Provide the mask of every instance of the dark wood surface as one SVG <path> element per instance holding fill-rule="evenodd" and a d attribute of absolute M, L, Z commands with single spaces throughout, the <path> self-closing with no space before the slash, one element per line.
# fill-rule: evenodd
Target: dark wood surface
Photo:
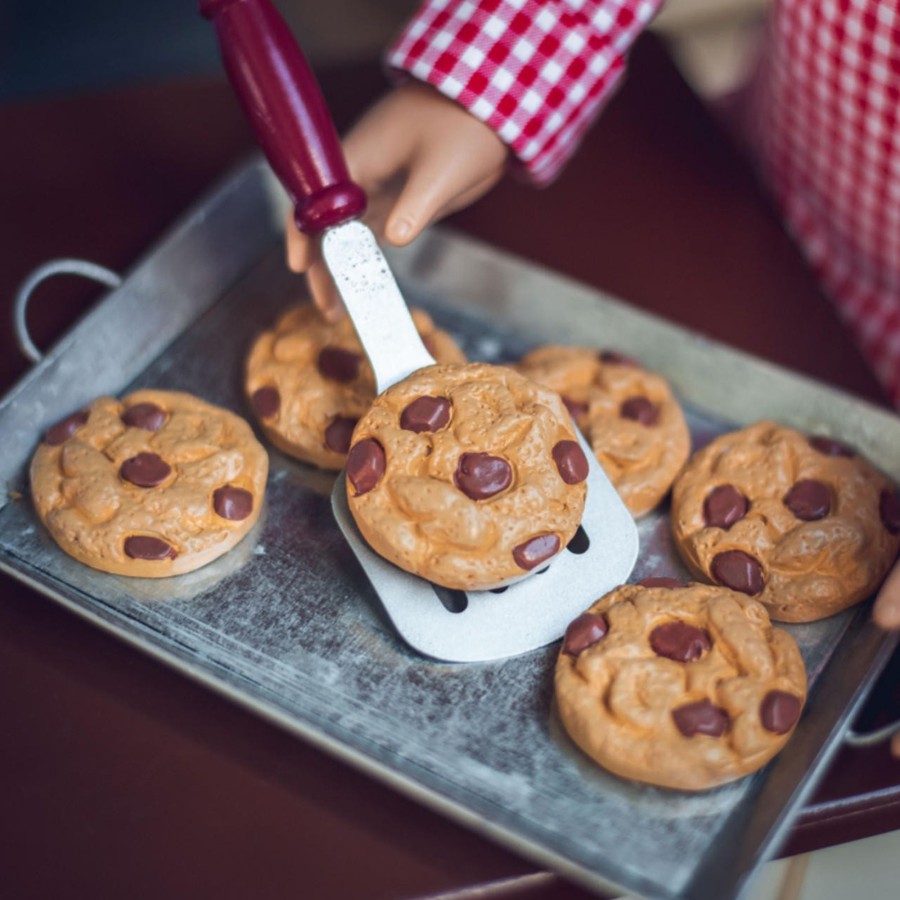
<path fill-rule="evenodd" d="M 381 786 L 83 622 L 5 575 L 0 580 L 0 797 L 0 858 L 4 895 L 19 897 L 413 897 L 536 872 L 535 866 Z M 628 81 L 557 184 L 541 192 L 509 181 L 452 222 L 476 237 L 585 281 L 701 332 L 883 404 L 883 395 L 755 183 L 750 170 L 706 109 L 688 92 L 659 43 L 649 37 L 640 42 Z M 254 147 L 225 80 L 171 83 L 0 107 L 0 304 L 7 323 L 14 290 L 33 268 L 51 258 L 74 255 L 125 272 L 183 211 Z M 900 768 L 882 746 L 865 752 L 844 750 L 794 830 L 786 853 L 810 849 L 900 827 Z M 95 298 L 97 290 L 71 278 L 58 278 L 39 291 L 29 320 L 38 344 L 49 346 Z M 322 71 L 323 89 L 342 128 L 385 86 L 374 64 Z M 878 723 L 899 707 L 897 658 L 866 708 L 865 719 Z M 0 331 L 0 391 L 8 390 L 27 368 L 6 325 Z M 556 878 L 522 882 L 511 897 L 580 897 L 580 892 Z"/>

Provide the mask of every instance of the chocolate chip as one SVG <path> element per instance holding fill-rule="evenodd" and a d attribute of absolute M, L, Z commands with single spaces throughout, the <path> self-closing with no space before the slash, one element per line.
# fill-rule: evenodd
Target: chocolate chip
<path fill-rule="evenodd" d="M 682 587 L 684 585 L 679 580 L 673 577 L 665 576 L 650 576 L 638 581 L 639 585 L 650 588 L 664 588 L 673 589 Z"/>
<path fill-rule="evenodd" d="M 326 428 L 324 434 L 324 442 L 327 448 L 339 454 L 346 454 L 350 447 L 353 431 L 358 421 L 356 418 L 336 416 Z"/>
<path fill-rule="evenodd" d="M 357 377 L 362 359 L 360 353 L 336 347 L 326 347 L 321 350 L 318 359 L 318 368 L 323 376 L 339 382 L 348 382 L 353 380 Z"/>
<path fill-rule="evenodd" d="M 167 479 L 171 471 L 171 467 L 160 457 L 156 454 L 151 452 L 143 452 L 122 462 L 119 472 L 120 476 L 125 480 L 139 487 L 149 488 L 157 486 Z"/>
<path fill-rule="evenodd" d="M 678 620 L 659 625 L 651 632 L 649 640 L 652 649 L 659 656 L 681 662 L 690 662 L 699 659 L 711 646 L 709 635 L 703 630 Z"/>
<path fill-rule="evenodd" d="M 273 386 L 258 388 L 253 394 L 251 398 L 251 402 L 255 411 L 259 418 L 266 419 L 274 417 L 278 412 L 280 408 L 280 395 L 278 390 Z"/>
<path fill-rule="evenodd" d="M 604 350 L 598 354 L 599 358 L 603 363 L 621 365 L 635 367 L 641 367 L 634 358 L 614 350 Z"/>
<path fill-rule="evenodd" d="M 802 705 L 800 698 L 788 692 L 774 690 L 767 693 L 760 706 L 759 713 L 761 723 L 766 730 L 779 735 L 788 733 L 799 719 Z"/>
<path fill-rule="evenodd" d="M 513 550 L 513 556 L 517 565 L 528 572 L 557 553 L 560 547 L 560 538 L 555 534 L 550 533 L 536 536 L 517 546 Z"/>
<path fill-rule="evenodd" d="M 560 475 L 564 482 L 571 485 L 583 482 L 587 477 L 589 470 L 588 461 L 579 443 L 571 440 L 562 440 L 555 445 L 552 450 L 552 455 Z"/>
<path fill-rule="evenodd" d="M 737 550 L 728 550 L 715 555 L 712 561 L 711 573 L 715 581 L 734 590 L 750 595 L 755 595 L 763 590 L 763 582 L 761 566 L 756 559 L 743 551 Z"/>
<path fill-rule="evenodd" d="M 472 500 L 487 499 L 506 489 L 512 483 L 512 467 L 505 459 L 485 453 L 465 453 L 460 456 L 454 476 L 455 485 Z"/>
<path fill-rule="evenodd" d="M 213 497 L 213 508 L 220 517 L 232 521 L 239 521 L 248 517 L 253 509 L 253 495 L 250 491 L 230 485 L 226 485 L 215 490 Z"/>
<path fill-rule="evenodd" d="M 716 706 L 708 699 L 703 700 L 684 705 L 674 710 L 672 714 L 676 727 L 685 737 L 691 737 L 697 734 L 701 734 L 717 737 L 721 736 L 729 729 L 730 719 L 726 710 Z"/>
<path fill-rule="evenodd" d="M 121 416 L 121 420 L 126 426 L 139 428 L 153 432 L 157 431 L 164 423 L 166 419 L 166 412 L 155 404 L 148 402 L 137 404 L 125 410 Z"/>
<path fill-rule="evenodd" d="M 175 558 L 177 554 L 174 548 L 167 542 L 159 538 L 141 535 L 127 537 L 124 543 L 124 551 L 130 558 L 143 560 L 156 561 Z"/>
<path fill-rule="evenodd" d="M 783 498 L 784 505 L 799 519 L 806 521 L 814 521 L 825 517 L 830 513 L 832 497 L 830 489 L 822 482 L 812 479 L 804 479 L 795 483 Z"/>
<path fill-rule="evenodd" d="M 645 397 L 641 396 L 637 396 L 628 399 L 623 402 L 620 407 L 620 417 L 636 421 L 645 426 L 651 426 L 657 423 L 659 415 L 659 409 L 652 401 Z"/>
<path fill-rule="evenodd" d="M 371 491 L 378 483 L 386 470 L 386 459 L 385 452 L 381 444 L 373 438 L 367 438 L 360 441 L 349 450 L 346 469 L 348 477 L 356 492 L 356 497 Z"/>
<path fill-rule="evenodd" d="M 568 411 L 571 417 L 576 421 L 588 412 L 589 408 L 587 403 L 575 400 L 565 395 L 561 395 L 561 399 Z"/>
<path fill-rule="evenodd" d="M 449 400 L 442 397 L 420 396 L 405 407 L 401 414 L 400 421 L 400 428 L 418 433 L 425 432 L 435 432 L 446 426 L 450 418 L 451 404 Z"/>
<path fill-rule="evenodd" d="M 820 453 L 827 456 L 837 456 L 852 457 L 856 455 L 855 450 L 846 444 L 838 440 L 822 436 L 814 436 L 809 438 L 809 445 L 814 449 Z"/>
<path fill-rule="evenodd" d="M 889 490 L 883 490 L 880 495 L 879 502 L 879 512 L 881 520 L 884 526 L 890 533 L 895 535 L 900 533 L 900 498 L 897 493 Z"/>
<path fill-rule="evenodd" d="M 51 427 L 46 433 L 44 437 L 44 442 L 51 446 L 57 446 L 64 443 L 82 426 L 88 421 L 89 414 L 89 410 L 81 410 L 71 414 Z"/>
<path fill-rule="evenodd" d="M 580 615 L 570 623 L 565 632 L 563 647 L 563 652 L 574 657 L 603 638 L 608 630 L 608 624 L 602 615 L 587 612 Z"/>
<path fill-rule="evenodd" d="M 749 502 L 746 497 L 731 484 L 725 484 L 717 487 L 706 497 L 703 507 L 703 514 L 706 525 L 712 527 L 717 527 L 727 530 L 736 522 L 745 517 L 749 506 Z"/>

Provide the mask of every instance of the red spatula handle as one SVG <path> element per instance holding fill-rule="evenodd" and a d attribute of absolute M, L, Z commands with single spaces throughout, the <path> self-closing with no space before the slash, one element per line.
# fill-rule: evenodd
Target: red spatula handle
<path fill-rule="evenodd" d="M 226 72 L 270 164 L 294 203 L 296 224 L 304 233 L 315 234 L 329 227 L 362 215 L 366 205 L 365 193 L 349 177 L 335 128 L 308 63 L 289 29 L 269 0 L 199 0 L 200 13 L 214 23 Z"/>

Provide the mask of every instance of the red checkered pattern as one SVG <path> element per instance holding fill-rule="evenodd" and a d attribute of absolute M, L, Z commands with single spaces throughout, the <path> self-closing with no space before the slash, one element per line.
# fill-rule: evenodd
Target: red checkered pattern
<path fill-rule="evenodd" d="M 751 90 L 749 129 L 765 179 L 770 183 L 788 224 L 896 404 L 900 407 L 900 131 L 900 0 L 774 0 L 768 43 Z M 388 53 L 389 64 L 437 87 L 495 130 L 538 184 L 550 181 L 577 147 L 577 141 L 622 76 L 627 51 L 663 0 L 427 0 Z"/>
<path fill-rule="evenodd" d="M 521 161 L 531 178 L 541 185 L 550 181 L 577 146 L 578 139 L 602 104 L 610 96 L 623 71 L 626 52 L 663 0 L 451 0 L 428 0 L 388 53 L 388 64 L 433 85 L 492 127 Z"/>
<path fill-rule="evenodd" d="M 900 2 L 896 0 L 776 0 L 758 75 L 752 84 L 748 129 L 764 175 L 784 213 L 786 221 L 895 404 L 900 406 L 900 81 Z"/>

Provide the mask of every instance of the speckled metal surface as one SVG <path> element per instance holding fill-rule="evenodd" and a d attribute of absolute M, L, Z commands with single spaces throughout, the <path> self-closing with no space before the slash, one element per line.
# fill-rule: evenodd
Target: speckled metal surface
<path fill-rule="evenodd" d="M 422 801 L 588 886 L 660 897 L 722 898 L 739 894 L 754 866 L 770 852 L 824 767 L 894 643 L 871 626 L 865 607 L 819 623 L 789 627 L 801 645 L 812 685 L 809 707 L 785 752 L 762 772 L 729 786 L 695 796 L 626 783 L 599 770 L 570 743 L 557 721 L 551 694 L 556 645 L 494 663 L 446 664 L 423 658 L 399 639 L 332 518 L 329 497 L 334 478 L 271 451 L 272 466 L 264 515 L 250 536 L 226 557 L 195 573 L 168 580 L 135 580 L 95 572 L 66 557 L 44 532 L 31 509 L 23 479 L 27 459 L 44 426 L 90 395 L 145 386 L 186 390 L 247 415 L 241 388 L 242 359 L 253 336 L 301 293 L 300 281 L 284 272 L 277 232 L 278 214 L 257 216 L 274 195 L 265 168 L 254 164 L 223 188 L 161 251 L 167 265 L 155 282 L 153 254 L 137 273 L 144 303 L 131 303 L 119 330 L 117 356 L 138 361 L 111 369 L 83 362 L 104 357 L 107 334 L 84 329 L 0 404 L 0 420 L 19 430 L 16 451 L 5 460 L 11 499 L 0 512 L 0 566 L 119 636 Z M 670 377 L 688 409 L 695 448 L 726 428 L 766 416 L 849 439 L 886 469 L 900 465 L 890 451 L 900 440 L 897 422 L 874 408 L 641 314 L 585 288 L 438 231 L 413 250 L 391 259 L 409 301 L 425 306 L 475 360 L 504 361 L 545 340 L 622 348 Z M 141 317 L 156 316 L 167 301 L 165 288 L 187 271 L 213 271 L 219 255 L 235 254 L 219 228 L 224 214 L 230 239 L 270 248 L 237 282 L 206 280 L 196 290 L 196 314 L 183 314 L 182 333 L 171 344 L 165 331 L 149 333 Z M 663 509 L 640 522 L 641 554 L 632 578 L 680 572 Z M 51 390 L 63 362 L 79 379 L 75 387 Z M 130 291 L 130 278 L 110 299 L 107 313 Z M 28 417 L 30 397 L 41 397 L 39 415 Z"/>

